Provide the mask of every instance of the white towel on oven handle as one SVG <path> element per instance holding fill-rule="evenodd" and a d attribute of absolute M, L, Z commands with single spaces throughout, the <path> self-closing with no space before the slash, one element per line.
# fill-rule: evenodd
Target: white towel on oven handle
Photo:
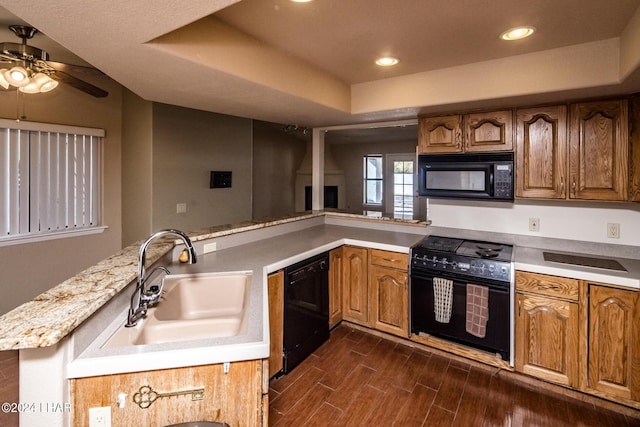
<path fill-rule="evenodd" d="M 451 280 L 438 277 L 433 277 L 434 301 L 434 308 L 435 320 L 441 323 L 448 323 L 450 322 L 453 299 L 453 281 Z"/>

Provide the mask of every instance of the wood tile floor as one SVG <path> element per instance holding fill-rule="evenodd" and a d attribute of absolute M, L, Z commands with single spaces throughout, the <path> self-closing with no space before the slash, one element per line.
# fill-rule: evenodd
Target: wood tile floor
<path fill-rule="evenodd" d="M 640 426 L 640 414 L 628 409 L 618 411 L 601 407 L 558 394 L 538 391 L 531 386 L 518 384 L 511 375 L 491 367 L 479 367 L 429 351 L 414 348 L 341 325 L 332 332 L 330 340 L 290 373 L 270 382 L 269 424 L 274 427 L 293 426 L 463 426 L 467 427 L 476 426 Z"/>
<path fill-rule="evenodd" d="M 18 351 L 0 351 L 0 404 L 5 403 L 19 403 L 19 358 Z M 19 418 L 18 413 L 0 411 L 0 427 L 11 427 L 18 426 L 19 422 Z"/>

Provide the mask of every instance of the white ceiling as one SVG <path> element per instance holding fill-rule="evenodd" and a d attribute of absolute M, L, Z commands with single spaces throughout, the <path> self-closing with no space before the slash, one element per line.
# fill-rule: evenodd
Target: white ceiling
<path fill-rule="evenodd" d="M 301 4 L 283 0 L 191 0 L 178 6 L 171 0 L 102 1 L 68 0 L 47 3 L 36 0 L 0 0 L 0 41 L 18 41 L 6 27 L 17 23 L 30 24 L 42 31 L 28 43 L 49 51 L 52 60 L 82 65 L 85 60 L 133 92 L 148 100 L 275 122 L 317 126 L 412 118 L 420 113 L 478 106 L 541 102 L 606 94 L 619 94 L 640 91 L 640 15 L 640 0 L 399 0 L 319 0 Z M 530 39 L 508 43 L 497 38 L 507 28 L 525 24 L 539 29 Z M 400 65 L 383 70 L 372 64 L 376 56 L 390 54 L 400 58 Z"/>

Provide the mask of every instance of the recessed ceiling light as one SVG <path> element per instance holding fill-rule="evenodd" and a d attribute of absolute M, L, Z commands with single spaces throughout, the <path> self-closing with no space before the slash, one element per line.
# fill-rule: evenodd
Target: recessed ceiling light
<path fill-rule="evenodd" d="M 392 57 L 381 57 L 376 60 L 375 63 L 380 66 L 391 66 L 395 65 L 399 62 L 398 58 Z"/>
<path fill-rule="evenodd" d="M 531 26 L 524 26 L 520 27 L 515 27 L 504 32 L 499 36 L 504 40 L 510 41 L 515 40 L 519 40 L 531 36 L 535 32 L 535 28 Z"/>

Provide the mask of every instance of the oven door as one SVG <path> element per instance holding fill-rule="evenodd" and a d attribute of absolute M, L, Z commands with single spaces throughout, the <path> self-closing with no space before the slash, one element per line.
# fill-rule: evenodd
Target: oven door
<path fill-rule="evenodd" d="M 450 273 L 419 271 L 411 271 L 411 331 L 416 334 L 424 333 L 489 352 L 500 354 L 503 360 L 510 361 L 510 349 L 511 323 L 510 319 L 511 305 L 510 285 L 506 283 L 493 281 L 486 279 L 475 279 Z M 469 283 L 488 287 L 488 317 L 484 337 L 479 337 L 467 332 L 467 287 Z M 433 281 L 434 277 L 451 280 L 453 284 L 452 288 L 453 298 L 451 309 L 451 315 L 447 323 L 436 321 L 434 288 Z"/>

